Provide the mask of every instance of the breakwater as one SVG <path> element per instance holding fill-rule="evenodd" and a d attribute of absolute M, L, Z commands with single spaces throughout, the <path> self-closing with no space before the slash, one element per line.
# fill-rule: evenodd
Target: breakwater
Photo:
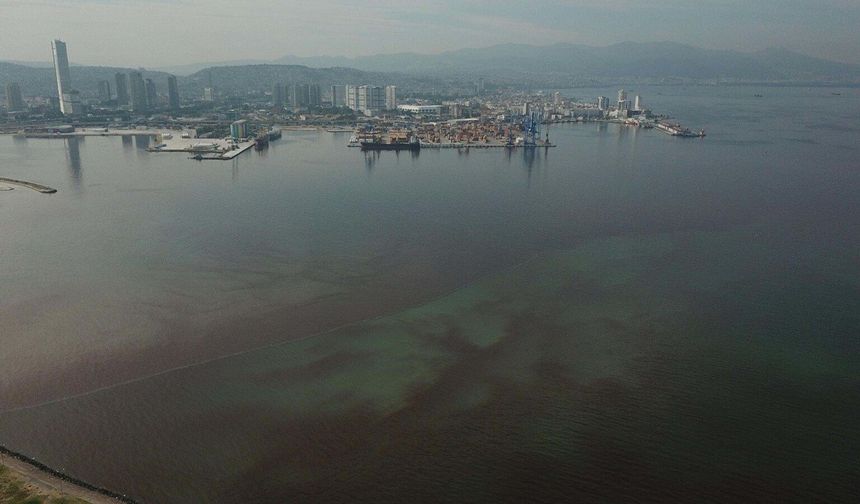
<path fill-rule="evenodd" d="M 84 481 L 54 469 L 32 458 L 9 449 L 0 444 L 0 454 L 4 455 L 29 465 L 38 470 L 51 476 L 81 488 L 126 504 L 140 504 L 130 497 Z"/>
<path fill-rule="evenodd" d="M 42 193 L 48 194 L 52 194 L 57 192 L 57 190 L 53 188 L 39 184 L 31 182 L 24 181 L 13 179 L 8 178 L 0 177 L 0 182 L 21 186 L 29 188 Z"/>

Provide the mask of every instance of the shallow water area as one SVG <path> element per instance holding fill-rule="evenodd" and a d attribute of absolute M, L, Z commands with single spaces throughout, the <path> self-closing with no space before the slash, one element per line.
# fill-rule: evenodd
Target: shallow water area
<path fill-rule="evenodd" d="M 294 132 L 258 151 L 224 162 L 196 162 L 181 154 L 149 153 L 140 137 L 40 140 L 0 137 L 0 175 L 57 187 L 53 196 L 18 189 L 0 195 L 0 442 L 84 479 L 148 502 L 500 502 L 736 501 L 851 502 L 859 482 L 860 347 L 860 173 L 855 129 L 860 106 L 859 90 L 817 88 L 657 87 L 638 89 L 651 107 L 709 131 L 706 139 L 685 139 L 609 124 L 570 124 L 549 129 L 557 149 L 507 152 L 499 149 L 366 153 L 344 147 L 349 134 Z M 611 96 L 612 89 L 563 90 L 570 97 Z"/>

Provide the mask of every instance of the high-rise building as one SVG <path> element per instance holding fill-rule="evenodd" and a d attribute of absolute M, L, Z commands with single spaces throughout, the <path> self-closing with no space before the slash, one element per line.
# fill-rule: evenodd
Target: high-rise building
<path fill-rule="evenodd" d="M 346 106 L 351 109 L 355 111 L 359 111 L 358 104 L 358 86 L 348 85 L 346 87 Z"/>
<path fill-rule="evenodd" d="M 344 85 L 331 85 L 332 105 L 334 107 L 343 107 L 347 106 L 347 102 L 346 93 L 348 86 Z"/>
<path fill-rule="evenodd" d="M 396 110 L 397 106 L 396 86 L 392 85 L 388 85 L 384 87 L 385 97 L 385 110 Z"/>
<path fill-rule="evenodd" d="M 203 101 L 209 102 L 213 102 L 215 101 L 216 93 L 214 88 L 212 87 L 206 87 L 203 91 L 203 95 L 202 97 Z"/>
<path fill-rule="evenodd" d="M 629 112 L 631 109 L 631 102 L 627 98 L 627 94 L 625 90 L 621 89 L 618 93 L 618 99 L 617 106 L 618 116 L 623 118 L 629 116 Z"/>
<path fill-rule="evenodd" d="M 641 97 L 640 95 L 636 95 L 634 99 L 634 110 L 637 111 L 641 111 L 643 110 L 643 106 L 642 102 Z"/>
<path fill-rule="evenodd" d="M 475 85 L 475 90 L 477 95 L 483 95 L 485 91 L 485 81 L 483 78 L 479 78 Z"/>
<path fill-rule="evenodd" d="M 290 87 L 290 103 L 293 108 L 300 108 L 314 105 L 312 102 L 312 86 L 308 84 L 296 84 Z M 319 90 L 319 86 L 316 86 L 316 95 L 318 101 Z"/>
<path fill-rule="evenodd" d="M 320 85 L 316 84 L 308 85 L 308 106 L 317 107 L 321 106 L 321 89 Z"/>
<path fill-rule="evenodd" d="M 130 73 L 129 76 L 131 106 L 133 112 L 140 113 L 145 113 L 148 111 L 147 96 L 147 91 L 145 82 L 141 73 L 136 71 Z"/>
<path fill-rule="evenodd" d="M 599 96 L 597 99 L 597 106 L 599 111 L 605 111 L 609 110 L 609 98 L 604 96 Z"/>
<path fill-rule="evenodd" d="M 283 83 L 276 83 L 273 85 L 272 96 L 273 107 L 278 110 L 283 109 L 284 105 L 284 96 L 285 88 Z"/>
<path fill-rule="evenodd" d="M 111 93 L 111 89 L 110 82 L 106 80 L 101 80 L 98 84 L 98 90 L 99 100 L 103 103 L 110 101 L 112 97 Z"/>
<path fill-rule="evenodd" d="M 148 108 L 151 110 L 158 108 L 158 98 L 155 83 L 150 79 L 145 79 L 146 97 Z"/>
<path fill-rule="evenodd" d="M 556 91 L 553 95 L 553 103 L 556 107 L 560 106 L 562 101 L 561 97 L 560 92 Z"/>
<path fill-rule="evenodd" d="M 168 97 L 169 107 L 171 111 L 176 111 L 180 110 L 180 100 L 177 79 L 174 75 L 170 75 L 167 80 L 168 90 Z"/>
<path fill-rule="evenodd" d="M 81 106 L 77 91 L 72 89 L 67 50 L 66 44 L 60 40 L 52 40 L 52 52 L 60 109 L 61 113 L 65 115 L 74 115 L 81 112 Z"/>
<path fill-rule="evenodd" d="M 359 86 L 357 92 L 357 107 L 359 111 L 363 112 L 367 115 L 371 115 L 385 108 L 385 91 L 383 87 L 365 85 L 363 86 Z"/>
<path fill-rule="evenodd" d="M 128 78 L 126 74 L 122 73 L 116 73 L 115 76 L 116 91 L 117 101 L 117 105 L 122 106 L 129 105 L 130 101 L 129 99 L 129 95 Z"/>
<path fill-rule="evenodd" d="M 26 109 L 18 83 L 12 82 L 5 85 L 6 108 L 8 112 L 18 111 L 22 111 Z"/>

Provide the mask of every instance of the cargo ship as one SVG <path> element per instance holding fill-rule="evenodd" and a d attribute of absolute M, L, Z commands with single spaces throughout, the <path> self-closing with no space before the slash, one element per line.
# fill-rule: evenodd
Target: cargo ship
<path fill-rule="evenodd" d="M 705 131 L 701 130 L 698 132 L 694 132 L 687 128 L 683 128 L 679 123 L 659 122 L 656 124 L 656 128 L 672 136 L 687 137 L 705 137 Z"/>
<path fill-rule="evenodd" d="M 361 147 L 362 143 L 369 142 L 373 142 L 376 137 L 373 132 L 369 131 L 360 130 L 355 132 L 350 138 L 347 145 L 349 147 Z"/>
<path fill-rule="evenodd" d="M 363 151 L 399 151 L 403 150 L 416 151 L 421 149 L 420 139 L 412 133 L 404 130 L 391 130 L 384 136 L 374 136 L 372 139 L 360 141 L 360 146 Z"/>

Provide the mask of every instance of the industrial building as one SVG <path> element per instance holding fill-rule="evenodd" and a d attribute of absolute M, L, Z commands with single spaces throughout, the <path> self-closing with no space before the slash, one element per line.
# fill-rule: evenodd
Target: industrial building
<path fill-rule="evenodd" d="M 398 105 L 397 109 L 406 112 L 423 115 L 432 115 L 437 116 L 441 115 L 442 105 Z"/>
<path fill-rule="evenodd" d="M 238 141 L 242 139 L 248 138 L 247 120 L 239 120 L 234 122 L 230 126 L 230 135 L 234 141 Z"/>

